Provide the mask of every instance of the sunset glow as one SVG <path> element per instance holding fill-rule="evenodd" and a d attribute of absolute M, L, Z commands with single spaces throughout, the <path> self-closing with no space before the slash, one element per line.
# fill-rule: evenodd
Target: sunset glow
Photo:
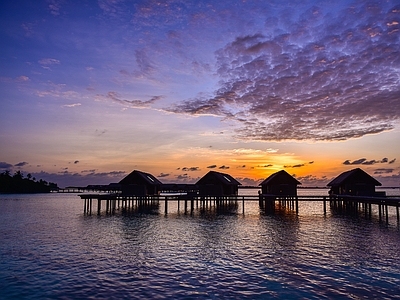
<path fill-rule="evenodd" d="M 0 35 L 2 43 L 0 69 L 0 171 L 21 171 L 42 179 L 58 183 L 59 187 L 117 182 L 135 169 L 151 173 L 164 183 L 175 182 L 193 183 L 210 170 L 229 173 L 244 185 L 256 185 L 273 173 L 283 169 L 298 179 L 305 186 L 323 186 L 343 171 L 359 167 L 387 186 L 400 186 L 400 6 L 398 1 L 302 1 L 298 2 L 272 1 L 153 1 L 105 0 L 93 1 L 42 0 L 38 1 L 4 1 L 0 5 Z"/>

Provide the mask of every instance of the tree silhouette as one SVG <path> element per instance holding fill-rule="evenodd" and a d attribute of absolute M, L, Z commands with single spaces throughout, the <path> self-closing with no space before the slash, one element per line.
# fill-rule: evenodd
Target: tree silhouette
<path fill-rule="evenodd" d="M 27 178 L 24 178 L 23 173 L 20 171 L 15 172 L 13 176 L 10 175 L 10 171 L 7 170 L 0 174 L 0 193 L 47 193 L 53 190 L 57 190 L 58 188 L 57 184 L 45 181 L 41 179 L 36 182 L 34 177 L 32 181 L 32 175 L 30 174 L 27 175 Z"/>

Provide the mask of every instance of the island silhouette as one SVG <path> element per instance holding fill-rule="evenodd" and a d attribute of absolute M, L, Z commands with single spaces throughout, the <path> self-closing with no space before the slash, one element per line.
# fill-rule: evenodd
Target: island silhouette
<path fill-rule="evenodd" d="M 11 172 L 7 170 L 0 174 L 0 193 L 48 193 L 54 190 L 57 190 L 58 188 L 57 184 L 45 181 L 41 179 L 37 181 L 30 173 L 24 178 L 22 171 L 16 171 L 14 175 L 11 176 Z"/>

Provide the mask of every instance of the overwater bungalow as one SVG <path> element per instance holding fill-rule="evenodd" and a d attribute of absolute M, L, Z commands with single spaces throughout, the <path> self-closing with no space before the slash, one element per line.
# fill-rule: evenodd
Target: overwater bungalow
<path fill-rule="evenodd" d="M 266 194 L 284 196 L 288 196 L 293 197 L 297 196 L 297 186 L 302 184 L 292 176 L 282 169 L 281 171 L 275 173 L 271 175 L 263 181 L 260 185 L 262 189 L 262 194 Z"/>
<path fill-rule="evenodd" d="M 361 169 L 357 168 L 342 173 L 326 185 L 331 187 L 330 192 L 331 194 L 340 195 L 366 196 L 384 196 L 384 194 L 378 193 L 374 190 L 376 186 L 381 186 L 381 183 Z"/>
<path fill-rule="evenodd" d="M 141 196 L 154 195 L 158 194 L 159 191 L 162 184 L 156 177 L 151 174 L 136 170 L 134 170 L 128 175 L 119 182 L 121 186 L 122 194 L 125 195 L 130 195 Z"/>
<path fill-rule="evenodd" d="M 196 184 L 198 187 L 200 195 L 215 196 L 232 196 L 238 194 L 238 186 L 242 184 L 228 174 L 218 172 L 214 171 L 210 171 L 200 179 Z"/>

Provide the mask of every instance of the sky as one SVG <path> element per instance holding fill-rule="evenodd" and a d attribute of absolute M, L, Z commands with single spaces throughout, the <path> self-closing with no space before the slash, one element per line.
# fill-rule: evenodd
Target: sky
<path fill-rule="evenodd" d="M 134 170 L 151 173 L 164 183 L 193 183 L 211 170 L 230 174 L 244 185 L 256 185 L 273 173 L 284 169 L 306 186 L 323 186 L 344 171 L 360 167 L 386 186 L 400 186 L 400 1 L 308 1 L 254 0 L 188 1 L 176 0 L 156 1 L 102 0 L 94 1 L 46 0 L 28 1 L 19 0 L 0 2 L 0 171 L 31 173 L 35 178 L 57 183 L 60 187 L 117 182 Z"/>

